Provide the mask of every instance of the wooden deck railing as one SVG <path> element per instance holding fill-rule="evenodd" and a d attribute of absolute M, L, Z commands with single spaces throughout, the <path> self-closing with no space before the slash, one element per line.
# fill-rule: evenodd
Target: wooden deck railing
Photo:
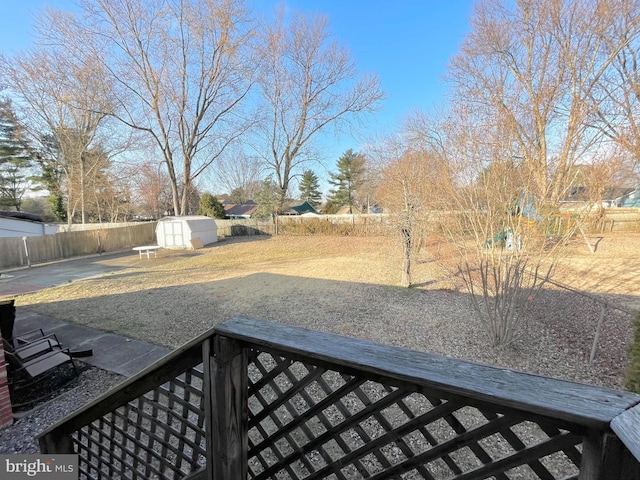
<path fill-rule="evenodd" d="M 543 479 L 616 480 L 640 478 L 640 395 L 530 375 L 325 333 L 240 317 L 225 323 L 174 352 L 110 392 L 43 432 L 38 439 L 44 453 L 79 453 L 81 478 L 113 478 L 314 479 Z"/>

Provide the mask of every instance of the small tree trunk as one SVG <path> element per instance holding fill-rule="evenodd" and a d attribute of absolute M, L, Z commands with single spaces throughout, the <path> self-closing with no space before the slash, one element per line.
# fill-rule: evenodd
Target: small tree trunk
<path fill-rule="evenodd" d="M 81 223 L 84 224 L 86 223 L 85 212 L 85 180 L 84 161 L 81 157 L 80 164 L 81 169 L 80 174 L 80 191 L 81 213 Z"/>
<path fill-rule="evenodd" d="M 411 268 L 412 246 L 412 233 L 410 227 L 403 227 L 401 231 L 403 244 L 403 261 L 402 276 L 401 285 L 404 287 L 409 287 L 411 284 Z"/>

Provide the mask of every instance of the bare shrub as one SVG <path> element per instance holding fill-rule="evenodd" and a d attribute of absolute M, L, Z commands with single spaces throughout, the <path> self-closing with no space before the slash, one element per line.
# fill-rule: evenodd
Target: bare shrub
<path fill-rule="evenodd" d="M 462 282 L 471 297 L 473 306 L 485 325 L 490 344 L 495 347 L 509 345 L 525 333 L 531 307 L 541 289 L 551 278 L 567 250 L 568 239 L 574 234 L 577 223 L 553 215 L 541 216 L 531 197 L 524 194 L 512 209 L 503 203 L 500 208 L 492 206 L 491 200 L 487 202 L 482 209 L 467 208 L 457 213 L 456 220 L 447 225 L 447 234 L 456 251 L 455 260 L 448 262 L 448 267 Z"/>

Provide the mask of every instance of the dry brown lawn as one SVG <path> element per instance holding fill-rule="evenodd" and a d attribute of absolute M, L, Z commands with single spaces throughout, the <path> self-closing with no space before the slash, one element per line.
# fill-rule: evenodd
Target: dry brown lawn
<path fill-rule="evenodd" d="M 588 362 L 600 304 L 575 292 L 551 287 L 537 302 L 536 309 L 523 338 L 508 348 L 493 349 L 488 346 L 483 327 L 472 311 L 467 294 L 457 288 L 457 282 L 441 270 L 433 259 L 435 241 L 430 241 L 420 253 L 414 272 L 415 288 L 401 289 L 399 241 L 389 237 L 312 237 L 280 236 L 228 238 L 196 252 L 162 251 L 157 260 L 138 259 L 136 255 L 114 260 L 104 259 L 122 268 L 112 273 L 19 297 L 17 305 L 58 319 L 83 324 L 174 348 L 217 324 L 235 316 L 251 316 L 462 358 L 566 379 L 616 387 L 620 387 L 626 360 L 626 348 L 631 336 L 630 315 L 609 307 L 595 363 Z M 589 238 L 598 248 L 593 255 L 581 240 L 577 239 L 566 266 L 559 270 L 557 280 L 585 293 L 606 297 L 610 303 L 629 310 L 640 306 L 640 234 L 620 234 Z"/>

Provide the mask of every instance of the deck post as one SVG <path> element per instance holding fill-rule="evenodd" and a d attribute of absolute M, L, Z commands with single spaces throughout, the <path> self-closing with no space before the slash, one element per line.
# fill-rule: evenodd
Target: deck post
<path fill-rule="evenodd" d="M 580 469 L 579 480 L 623 480 L 633 478 L 639 478 L 640 470 L 640 465 L 635 459 L 616 435 L 612 433 L 605 433 L 598 431 L 591 431 L 589 435 L 584 438 L 582 462 Z"/>
<path fill-rule="evenodd" d="M 212 340 L 212 355 L 205 359 L 209 372 L 205 368 L 205 378 L 208 383 L 207 394 L 210 398 L 207 430 L 210 434 L 210 444 L 207 463 L 212 480 L 247 479 L 248 419 L 247 380 L 247 354 L 238 341 L 216 334 Z"/>
<path fill-rule="evenodd" d="M 42 452 L 58 454 L 71 454 L 75 453 L 71 435 L 67 434 L 63 434 L 58 431 L 56 431 L 39 438 L 38 442 L 39 442 L 40 451 Z"/>

